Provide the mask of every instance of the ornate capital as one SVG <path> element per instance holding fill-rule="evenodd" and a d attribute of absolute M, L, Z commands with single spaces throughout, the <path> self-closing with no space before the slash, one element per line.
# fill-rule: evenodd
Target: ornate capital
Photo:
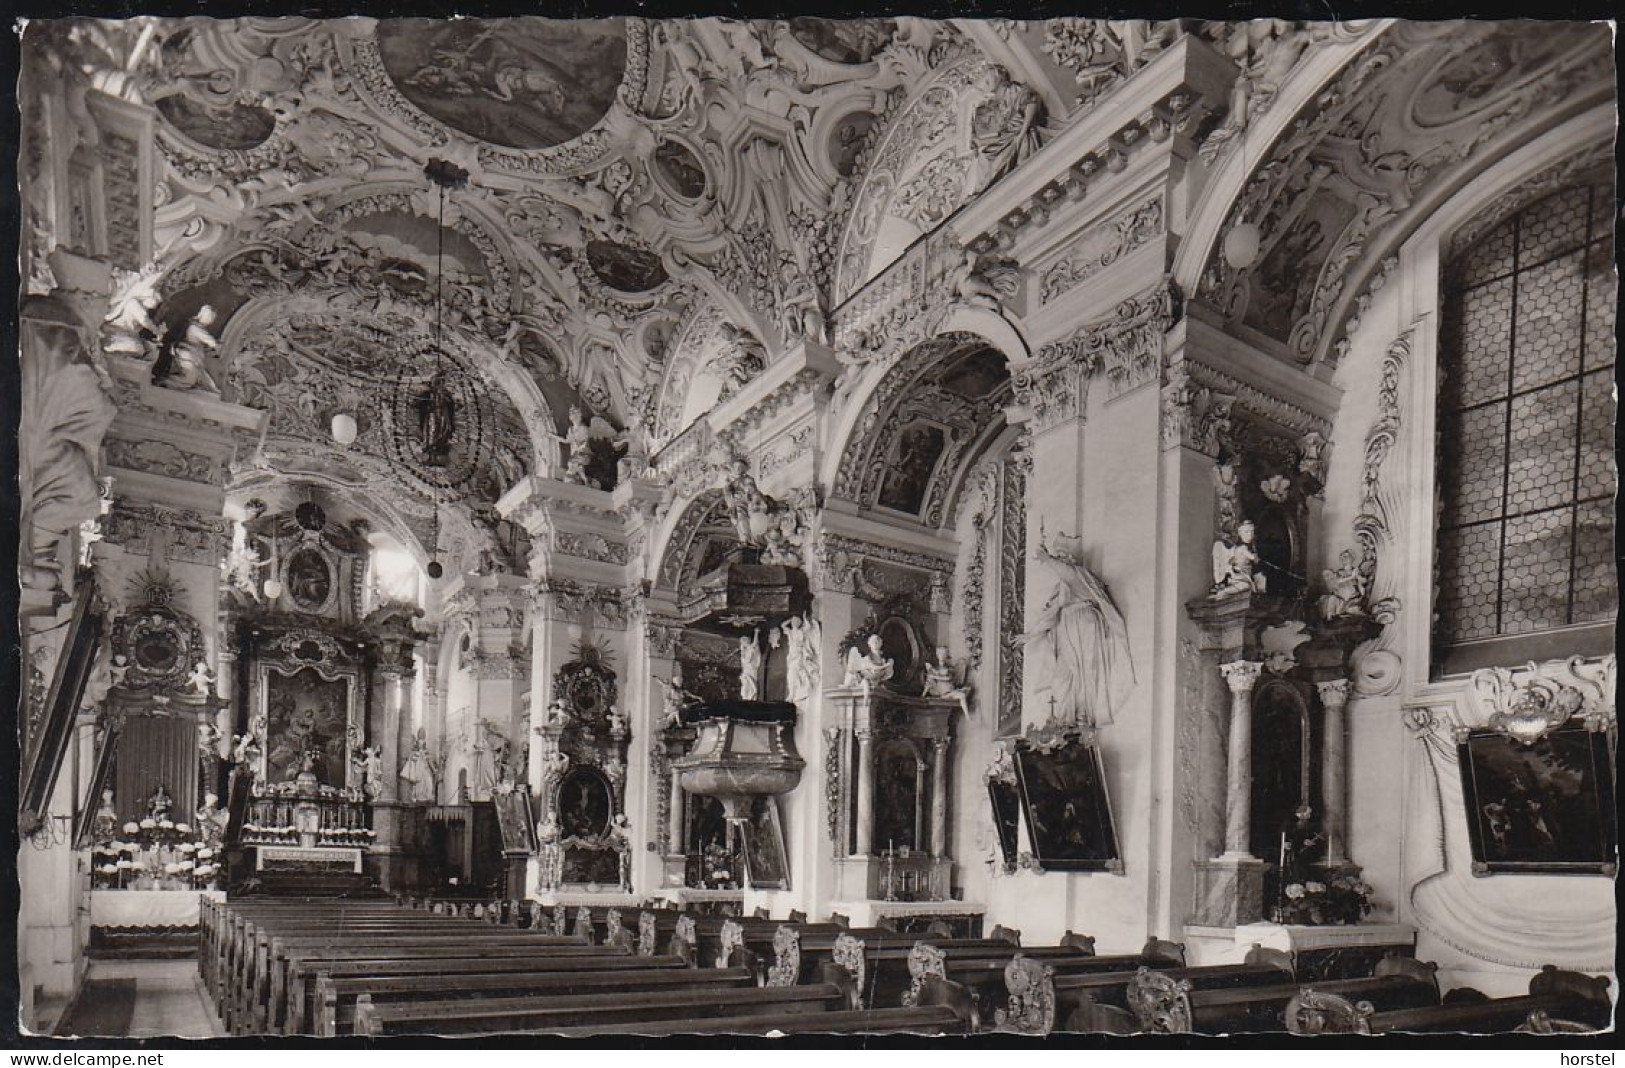
<path fill-rule="evenodd" d="M 1217 456 L 1221 442 L 1230 434 L 1232 412 L 1236 399 L 1234 395 L 1218 392 L 1193 380 L 1188 370 L 1182 367 L 1169 371 L 1162 393 L 1160 435 L 1161 447 L 1165 451 L 1182 445 L 1209 456 Z"/>
<path fill-rule="evenodd" d="M 1336 679 L 1317 683 L 1316 687 L 1323 707 L 1329 711 L 1342 709 L 1346 704 L 1349 696 L 1350 682 L 1346 679 Z"/>
<path fill-rule="evenodd" d="M 1251 692 L 1263 669 L 1263 664 L 1257 661 L 1239 660 L 1220 665 L 1220 669 L 1230 690 L 1233 695 L 1245 695 Z"/>
<path fill-rule="evenodd" d="M 1161 377 L 1167 331 L 1179 320 L 1181 305 L 1178 289 L 1167 276 L 1153 288 L 1122 301 L 1110 317 L 1092 322 L 1066 337 L 1043 346 L 1029 364 L 1017 370 L 1012 383 L 1018 400 L 1032 412 L 1034 430 L 1042 431 L 1066 419 L 1080 417 L 1086 404 L 1088 380 L 1100 374 L 1107 380 L 1108 398 L 1114 398 Z"/>

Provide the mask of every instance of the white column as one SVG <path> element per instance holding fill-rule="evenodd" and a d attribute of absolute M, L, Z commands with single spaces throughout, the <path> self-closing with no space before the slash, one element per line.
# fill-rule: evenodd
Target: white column
<path fill-rule="evenodd" d="M 1240 660 L 1219 666 L 1232 694 L 1229 736 L 1225 849 L 1227 856 L 1250 855 L 1250 832 L 1252 772 L 1251 765 L 1251 691 L 1263 668 L 1260 662 Z"/>
<path fill-rule="evenodd" d="M 873 731 L 866 727 L 857 729 L 858 752 L 856 773 L 857 809 L 857 823 L 856 854 L 867 857 L 872 851 L 874 788 L 873 753 L 872 748 Z"/>
<path fill-rule="evenodd" d="M 931 742 L 932 770 L 932 793 L 930 851 L 933 857 L 945 856 L 947 837 L 946 814 L 947 807 L 946 754 L 948 742 L 946 738 L 932 738 Z"/>
<path fill-rule="evenodd" d="M 1330 867 L 1348 862 L 1346 851 L 1346 764 L 1345 711 L 1348 698 L 1349 682 L 1345 678 L 1316 683 L 1324 713 L 1322 763 L 1322 796 L 1324 811 L 1324 827 L 1327 838 L 1326 864 Z"/>

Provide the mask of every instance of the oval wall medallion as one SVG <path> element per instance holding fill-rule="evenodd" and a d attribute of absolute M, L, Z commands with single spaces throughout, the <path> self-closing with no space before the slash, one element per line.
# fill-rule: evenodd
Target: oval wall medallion
<path fill-rule="evenodd" d="M 585 252 L 587 261 L 594 274 L 607 286 L 625 293 L 643 293 L 655 288 L 667 281 L 667 274 L 658 256 L 650 252 L 607 240 L 593 240 L 586 243 Z"/>

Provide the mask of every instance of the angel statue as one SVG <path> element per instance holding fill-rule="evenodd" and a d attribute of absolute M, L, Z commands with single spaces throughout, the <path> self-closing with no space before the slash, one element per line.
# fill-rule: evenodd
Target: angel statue
<path fill-rule="evenodd" d="M 114 270 L 115 290 L 109 303 L 110 309 L 101 327 L 106 353 L 145 359 L 161 333 L 161 327 L 151 318 L 162 300 L 155 285 L 161 272 L 156 264 L 150 263 L 135 271 Z"/>
<path fill-rule="evenodd" d="M 1044 545 L 1041 530 L 1037 556 L 1053 570 L 1061 583 L 1047 602 L 1035 627 L 1021 637 L 1032 659 L 1052 694 L 1052 715 L 1086 726 L 1110 725 L 1118 707 L 1136 683 L 1125 622 L 1104 584 L 1086 565 L 1078 538 L 1059 535 L 1054 551 Z"/>
<path fill-rule="evenodd" d="M 948 649 L 944 646 L 938 645 L 935 650 L 936 664 L 926 664 L 924 668 L 924 695 L 928 697 L 951 698 L 957 700 L 963 712 L 969 717 L 970 712 L 967 687 L 957 680 L 957 673 L 948 656 Z"/>
<path fill-rule="evenodd" d="M 863 646 L 853 646 L 848 650 L 842 686 L 861 686 L 866 691 L 892 678 L 895 666 L 892 660 L 883 656 L 881 636 L 871 633 Z"/>
<path fill-rule="evenodd" d="M 218 393 L 219 389 L 206 369 L 206 357 L 219 351 L 219 343 L 211 329 L 218 319 L 218 314 L 212 306 L 204 305 L 198 311 L 178 339 L 172 338 L 153 369 L 152 380 L 155 385 L 177 390 L 191 390 Z"/>
<path fill-rule="evenodd" d="M 654 681 L 661 687 L 663 695 L 662 706 L 663 727 L 681 726 L 682 710 L 696 702 L 697 698 L 685 689 L 680 662 L 674 662 L 670 682 L 654 675 Z"/>
<path fill-rule="evenodd" d="M 1265 592 L 1266 577 L 1256 571 L 1260 558 L 1255 546 L 1256 530 L 1252 520 L 1242 520 L 1236 527 L 1234 538 L 1221 538 L 1215 541 L 1212 551 L 1214 583 L 1211 595 L 1216 598 L 1238 593 Z"/>

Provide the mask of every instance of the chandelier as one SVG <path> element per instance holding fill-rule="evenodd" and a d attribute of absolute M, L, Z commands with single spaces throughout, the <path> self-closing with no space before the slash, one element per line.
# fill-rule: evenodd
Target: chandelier
<path fill-rule="evenodd" d="M 489 404 L 476 371 L 465 364 L 466 358 L 447 350 L 444 331 L 444 248 L 446 191 L 467 185 L 468 171 L 438 158 L 425 166 L 425 174 L 438 189 L 436 264 L 432 338 L 406 339 L 390 392 L 390 432 L 388 437 L 392 461 L 414 480 L 436 504 L 432 556 L 438 553 L 438 504 L 470 489 L 481 465 L 487 427 L 490 421 Z M 431 578 L 439 578 L 444 568 L 432 558 L 427 568 Z"/>

